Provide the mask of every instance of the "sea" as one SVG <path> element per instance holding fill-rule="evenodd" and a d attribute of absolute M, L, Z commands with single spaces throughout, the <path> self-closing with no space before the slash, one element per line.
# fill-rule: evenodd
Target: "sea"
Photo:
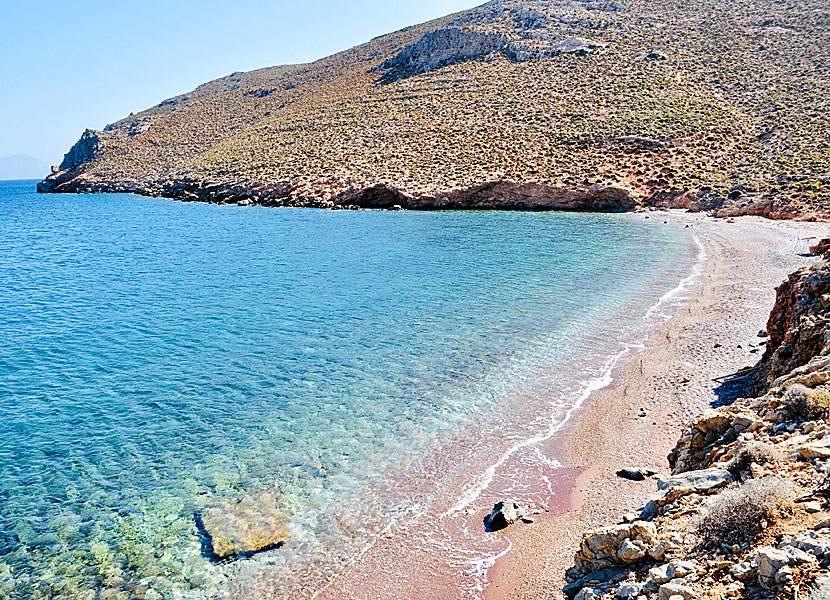
<path fill-rule="evenodd" d="M 544 455 L 538 443 L 560 434 L 592 392 L 608 384 L 619 361 L 641 349 L 649 331 L 671 316 L 699 273 L 702 250 L 691 230 L 653 214 L 469 211 L 431 212 L 343 211 L 210 205 L 128 195 L 39 195 L 33 181 L 0 182 L 0 599 L 121 600 L 232 598 L 235 582 L 263 573 L 279 588 L 291 590 L 297 576 L 329 582 L 391 526 L 423 514 L 422 506 L 438 507 L 446 520 L 474 506 L 485 509 L 502 465 L 554 464 L 558 458 Z M 255 555 L 216 560 L 196 518 L 207 505 L 263 491 L 276 493 L 289 520 L 286 544 Z M 451 596 L 476 598 L 492 556 L 505 550 L 496 543 L 454 557 L 465 580 Z"/>

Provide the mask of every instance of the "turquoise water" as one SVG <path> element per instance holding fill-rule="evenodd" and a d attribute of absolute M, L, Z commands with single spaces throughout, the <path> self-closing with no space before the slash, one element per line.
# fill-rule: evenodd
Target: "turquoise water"
<path fill-rule="evenodd" d="M 695 244 L 682 229 L 631 215 L 483 212 L 364 212 L 224 207 L 118 195 L 36 195 L 32 182 L 0 182 L 0 598 L 218 598 L 245 561 L 216 564 L 205 553 L 192 515 L 212 499 L 278 488 L 292 517 L 287 546 L 257 559 L 275 564 L 343 559 L 376 531 L 403 500 L 394 491 L 426 455 L 477 432 L 480 414 L 511 412 L 502 392 L 530 365 L 576 365 L 605 352 L 602 333 L 609 326 L 622 333 L 635 310 L 641 314 L 684 276 Z"/>

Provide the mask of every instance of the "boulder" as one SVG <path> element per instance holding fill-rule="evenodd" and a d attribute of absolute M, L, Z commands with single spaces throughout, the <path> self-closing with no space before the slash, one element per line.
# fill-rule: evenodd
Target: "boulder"
<path fill-rule="evenodd" d="M 223 499 L 202 510 L 200 517 L 205 532 L 210 538 L 213 551 L 220 559 L 235 555 L 252 553 L 279 546 L 287 539 L 286 523 L 288 519 L 279 507 L 279 497 L 271 492 L 265 491 L 239 498 Z"/>
<path fill-rule="evenodd" d="M 820 558 L 830 558 L 830 537 L 814 531 L 807 531 L 807 532 L 794 536 L 787 545 L 789 545 L 801 550 L 811 553 Z"/>
<path fill-rule="evenodd" d="M 529 520 L 527 516 L 524 508 L 514 501 L 510 500 L 504 500 L 495 504 L 492 512 L 485 520 L 485 524 L 487 528 L 494 531 L 503 529 L 520 520 Z"/>
<path fill-rule="evenodd" d="M 653 470 L 641 468 L 627 467 L 617 471 L 616 475 L 621 478 L 633 481 L 643 481 L 647 478 L 654 476 L 657 473 Z"/>
<path fill-rule="evenodd" d="M 758 579 L 761 586 L 768 589 L 774 586 L 777 581 L 776 577 L 783 567 L 789 567 L 812 562 L 815 562 L 815 558 L 809 554 L 792 546 L 788 546 L 780 549 L 769 547 L 764 547 L 756 551 L 756 557 L 758 568 Z"/>
<path fill-rule="evenodd" d="M 816 459 L 825 459 L 830 458 L 830 435 L 825 435 L 822 439 L 802 446 L 798 450 L 799 454 L 802 459 L 809 461 Z"/>
<path fill-rule="evenodd" d="M 692 600 L 695 596 L 693 590 L 687 586 L 676 583 L 667 583 L 659 587 L 658 600 L 669 600 L 675 596 L 679 596 L 687 600 Z"/>
<path fill-rule="evenodd" d="M 653 523 L 642 521 L 617 525 L 590 532 L 584 535 L 580 548 L 576 553 L 574 566 L 567 573 L 565 578 L 569 581 L 575 581 L 597 571 L 633 564 L 647 557 L 647 550 L 656 544 L 657 529 Z"/>

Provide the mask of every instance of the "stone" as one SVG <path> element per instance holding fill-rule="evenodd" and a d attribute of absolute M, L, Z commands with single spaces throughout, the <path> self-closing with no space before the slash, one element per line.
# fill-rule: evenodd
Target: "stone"
<path fill-rule="evenodd" d="M 726 470 L 714 468 L 690 471 L 670 476 L 666 478 L 658 477 L 658 490 L 644 510 L 644 516 L 653 516 L 659 513 L 660 509 L 674 502 L 681 497 L 693 494 L 708 494 L 725 486 L 733 480 L 733 476 Z"/>
<path fill-rule="evenodd" d="M 626 599 L 635 598 L 640 595 L 643 587 L 641 584 L 635 583 L 628 583 L 623 585 L 618 588 L 615 594 L 617 598 L 621 598 Z"/>
<path fill-rule="evenodd" d="M 206 534 L 210 537 L 213 551 L 219 558 L 226 558 L 232 555 L 248 554 L 276 547 L 287 540 L 286 522 L 288 517 L 278 508 L 279 497 L 272 492 L 264 491 L 244 497 L 222 500 L 201 511 L 200 520 Z"/>
<path fill-rule="evenodd" d="M 592 572 L 580 578 L 574 580 L 571 576 L 572 572 L 570 569 L 566 576 L 571 583 L 563 587 L 563 593 L 570 598 L 574 598 L 584 589 L 592 585 L 605 584 L 614 580 L 620 580 L 624 575 L 623 570 L 612 568 L 608 568 Z"/>
<path fill-rule="evenodd" d="M 599 597 L 592 588 L 586 587 L 577 593 L 574 600 L 597 600 Z"/>
<path fill-rule="evenodd" d="M 816 501 L 811 501 L 803 503 L 804 510 L 809 514 L 813 514 L 817 513 L 822 512 L 822 507 L 820 502 Z"/>
<path fill-rule="evenodd" d="M 816 580 L 810 595 L 809 600 L 826 600 L 830 599 L 830 575 L 826 575 Z"/>
<path fill-rule="evenodd" d="M 630 540 L 625 540 L 618 551 L 617 556 L 622 562 L 631 564 L 638 561 L 646 556 L 646 550 L 642 546 L 635 543 Z"/>
<path fill-rule="evenodd" d="M 488 529 L 495 531 L 503 529 L 520 520 L 527 518 L 525 509 L 513 500 L 504 500 L 495 504 L 492 512 L 485 520 L 485 524 Z"/>
<path fill-rule="evenodd" d="M 679 596 L 686 600 L 692 600 L 695 596 L 694 592 L 688 587 L 684 585 L 676 583 L 667 583 L 660 586 L 658 594 L 658 600 L 669 600 L 675 596 Z"/>
<path fill-rule="evenodd" d="M 784 585 L 792 583 L 793 579 L 793 571 L 789 566 L 784 566 L 779 569 L 775 575 L 775 582 L 780 585 Z"/>
<path fill-rule="evenodd" d="M 756 562 L 754 560 L 750 561 L 744 561 L 733 566 L 730 570 L 731 575 L 736 579 L 742 581 L 746 581 L 752 579 L 756 576 L 758 571 Z"/>
<path fill-rule="evenodd" d="M 690 561 L 671 561 L 668 565 L 667 571 L 670 579 L 683 578 L 693 573 L 697 572 L 698 569 L 696 564 Z"/>
<path fill-rule="evenodd" d="M 824 460 L 825 459 L 830 458 L 830 436 L 825 436 L 819 441 L 805 445 L 798 449 L 799 454 L 802 459 L 809 461 L 816 459 Z"/>
<path fill-rule="evenodd" d="M 647 478 L 654 476 L 656 472 L 649 469 L 631 467 L 627 467 L 617 471 L 616 475 L 621 478 L 636 481 L 643 481 Z"/>
<path fill-rule="evenodd" d="M 669 563 L 655 567 L 649 570 L 648 577 L 657 584 L 662 584 L 678 578 L 683 578 L 697 571 L 697 565 L 689 561 L 673 561 Z"/>
<path fill-rule="evenodd" d="M 776 576 L 781 568 L 786 567 L 795 566 L 806 563 L 815 562 L 815 558 L 803 551 L 791 546 L 788 546 L 780 549 L 769 547 L 764 547 L 756 551 L 756 557 L 758 568 L 758 579 L 761 586 L 768 589 L 776 583 Z"/>
<path fill-rule="evenodd" d="M 810 553 L 820 558 L 830 557 L 830 537 L 819 533 L 815 531 L 809 531 L 798 535 L 792 538 L 788 545 Z M 778 547 L 781 548 L 783 544 Z"/>
<path fill-rule="evenodd" d="M 663 560 L 668 552 L 677 548 L 677 546 L 667 541 L 662 541 L 657 544 L 651 548 L 650 548 L 648 552 L 651 557 L 658 561 Z"/>
<path fill-rule="evenodd" d="M 660 585 L 668 582 L 672 579 L 668 573 L 668 564 L 664 564 L 662 565 L 656 566 L 650 569 L 648 573 L 648 579 L 656 584 Z"/>

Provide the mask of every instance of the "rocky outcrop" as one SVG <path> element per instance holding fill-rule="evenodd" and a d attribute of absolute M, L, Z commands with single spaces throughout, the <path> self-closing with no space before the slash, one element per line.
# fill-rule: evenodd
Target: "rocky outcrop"
<path fill-rule="evenodd" d="M 826 334 L 830 328 L 830 263 L 825 262 L 813 268 L 806 268 L 792 275 L 776 290 L 777 298 L 767 326 L 769 338 L 761 366 L 765 370 L 767 382 L 771 384 L 780 377 L 815 360 L 821 361 L 823 357 L 830 355 L 830 337 Z"/>
<path fill-rule="evenodd" d="M 377 69 L 384 73 L 385 81 L 392 81 L 430 71 L 452 64 L 468 60 L 481 58 L 503 50 L 508 46 L 510 39 L 507 35 L 500 33 L 483 32 L 455 27 L 449 27 L 428 32 L 417 42 L 405 48 L 393 57 L 383 62 Z"/>
<path fill-rule="evenodd" d="M 769 327 L 774 346 L 766 360 L 775 378 L 761 396 L 740 399 L 729 406 L 705 411 L 689 424 L 669 457 L 673 475 L 658 479 L 658 489 L 636 521 L 586 533 L 566 578 L 565 596 L 581 600 L 705 598 L 824 598 L 827 590 L 826 575 L 830 566 L 830 391 L 830 362 L 825 345 L 814 343 L 815 338 L 830 339 L 830 321 L 821 317 L 826 309 L 822 301 L 830 276 L 825 262 L 796 273 L 781 287 Z M 786 358 L 774 358 L 787 345 L 793 350 Z M 780 376 L 781 369 L 793 369 Z"/>
<path fill-rule="evenodd" d="M 620 186 L 600 184 L 565 187 L 541 182 L 491 181 L 467 187 L 442 190 L 407 190 L 383 183 L 365 187 L 337 178 L 306 178 L 269 184 L 241 183 L 230 184 L 219 181 L 204 181 L 185 179 L 154 181 L 126 181 L 113 186 L 66 171 L 53 175 L 39 186 L 40 191 L 81 193 L 110 192 L 127 192 L 156 197 L 167 197 L 185 201 L 197 201 L 224 204 L 327 208 L 332 209 L 486 210 L 490 209 L 536 211 L 567 210 L 571 211 L 616 212 L 635 210 L 640 204 L 628 190 Z"/>
<path fill-rule="evenodd" d="M 199 516 L 200 523 L 210 540 L 213 553 L 220 558 L 226 558 L 235 555 L 244 555 L 276 547 L 287 540 L 286 522 L 288 518 L 279 507 L 279 497 L 271 492 L 263 491 L 249 496 L 221 500 L 203 510 Z"/>
<path fill-rule="evenodd" d="M 81 137 L 66 154 L 59 168 L 60 171 L 72 170 L 92 161 L 96 158 L 105 150 L 106 146 L 102 138 L 103 132 L 88 129 L 84 131 Z"/>

